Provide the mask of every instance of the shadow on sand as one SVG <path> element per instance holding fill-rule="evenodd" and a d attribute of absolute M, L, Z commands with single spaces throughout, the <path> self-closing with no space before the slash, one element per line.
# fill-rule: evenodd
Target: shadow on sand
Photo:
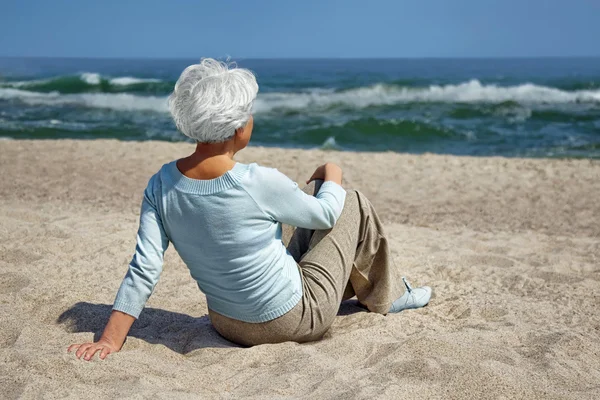
<path fill-rule="evenodd" d="M 139 319 L 135 321 L 128 335 L 145 341 L 152 344 L 161 344 L 180 354 L 186 354 L 197 349 L 209 347 L 217 348 L 238 347 L 244 347 L 229 341 L 221 336 L 212 325 L 208 316 L 192 317 L 186 314 L 146 307 L 141 314 Z M 71 332 L 94 332 L 94 341 L 97 341 L 100 337 L 112 310 L 112 305 L 81 302 L 74 305 L 59 316 L 57 322 L 64 325 L 65 329 Z M 338 316 L 351 314 L 366 310 L 355 300 L 349 300 L 342 303 L 338 312 Z"/>

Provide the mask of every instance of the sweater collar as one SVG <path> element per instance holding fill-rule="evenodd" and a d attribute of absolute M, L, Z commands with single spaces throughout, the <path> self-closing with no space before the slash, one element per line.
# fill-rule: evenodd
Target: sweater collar
<path fill-rule="evenodd" d="M 167 172 L 175 188 L 183 192 L 202 195 L 208 195 L 218 193 L 238 185 L 250 166 L 237 162 L 232 169 L 221 176 L 210 180 L 202 180 L 189 178 L 182 174 L 177 167 L 175 160 L 167 165 Z"/>

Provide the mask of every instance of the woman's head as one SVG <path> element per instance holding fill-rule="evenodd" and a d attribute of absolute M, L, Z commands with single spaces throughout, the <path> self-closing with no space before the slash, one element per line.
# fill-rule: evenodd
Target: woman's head
<path fill-rule="evenodd" d="M 245 127 L 251 118 L 252 105 L 258 91 L 258 85 L 252 72 L 246 69 L 238 68 L 234 65 L 207 58 L 203 58 L 200 63 L 187 67 L 182 73 L 176 84 L 173 92 L 169 98 L 169 109 L 177 127 L 183 134 L 200 143 L 219 143 L 227 141 L 233 138 L 237 129 Z"/>

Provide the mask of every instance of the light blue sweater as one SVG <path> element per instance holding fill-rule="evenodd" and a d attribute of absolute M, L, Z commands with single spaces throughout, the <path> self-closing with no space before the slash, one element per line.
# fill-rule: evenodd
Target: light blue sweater
<path fill-rule="evenodd" d="M 117 294 L 113 309 L 138 317 L 154 289 L 162 270 L 164 253 L 171 241 L 205 296 L 210 309 L 228 317 L 248 322 L 262 322 L 274 319 L 284 314 L 296 305 L 302 296 L 302 284 L 297 264 L 281 242 L 281 223 L 317 230 L 333 227 L 343 208 L 346 192 L 341 186 L 333 182 L 324 182 L 316 197 L 305 194 L 295 183 L 277 170 L 253 164 L 247 165 L 239 163 L 221 177 L 210 180 L 197 180 L 186 177 L 178 169 L 175 161 L 165 165 L 150 180 L 144 193 L 135 254 Z"/>

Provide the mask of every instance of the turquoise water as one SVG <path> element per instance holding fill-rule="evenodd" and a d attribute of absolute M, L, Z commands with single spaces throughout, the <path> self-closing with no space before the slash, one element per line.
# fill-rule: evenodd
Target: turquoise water
<path fill-rule="evenodd" d="M 500 155 L 504 156 L 600 158 L 600 58 L 550 58 L 546 59 L 483 59 L 237 60 L 240 66 L 252 69 L 256 73 L 260 89 L 254 108 L 255 126 L 253 143 L 272 146 L 368 151 L 427 152 L 463 155 Z M 196 60 L 121 60 L 99 59 L 0 58 L 0 138 L 31 139 L 64 138 L 185 141 L 185 137 L 177 132 L 167 112 L 166 99 L 182 69 Z"/>

